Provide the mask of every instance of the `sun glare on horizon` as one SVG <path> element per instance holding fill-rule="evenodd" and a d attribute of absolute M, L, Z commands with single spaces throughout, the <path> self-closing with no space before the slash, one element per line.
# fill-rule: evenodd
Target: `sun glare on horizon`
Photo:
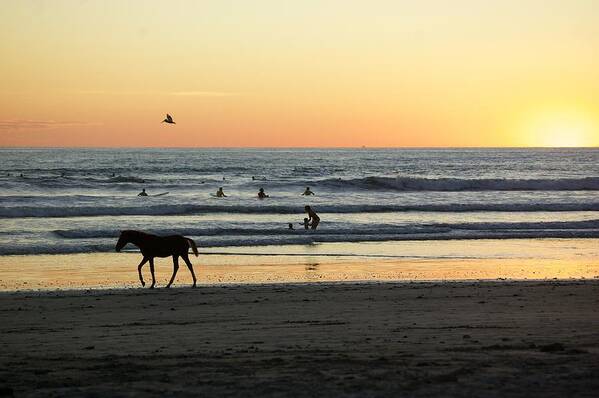
<path fill-rule="evenodd" d="M 587 113 L 577 110 L 553 110 L 537 114 L 528 120 L 525 124 L 521 132 L 528 146 L 539 147 L 588 147 L 597 145 L 599 133 L 595 120 Z"/>

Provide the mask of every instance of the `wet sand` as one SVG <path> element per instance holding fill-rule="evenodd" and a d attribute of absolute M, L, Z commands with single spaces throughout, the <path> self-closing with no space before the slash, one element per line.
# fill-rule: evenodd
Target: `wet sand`
<path fill-rule="evenodd" d="M 62 396 L 196 396 L 200 394 L 225 396 L 381 396 L 532 397 L 596 396 L 599 385 L 599 280 L 561 281 L 406 283 L 324 283 L 203 286 L 199 288 L 99 290 L 0 293 L 0 394 L 43 397 Z"/>
<path fill-rule="evenodd" d="M 485 280 L 509 279 L 513 280 L 548 279 L 599 279 L 599 239 L 524 239 L 517 240 L 351 243 L 331 243 L 316 245 L 300 245 L 253 247 L 201 248 L 200 257 L 192 257 L 199 284 L 207 285 L 228 283 L 239 284 L 357 281 L 418 281 Z M 0 291 L 29 290 L 84 289 L 89 288 L 98 289 L 140 287 L 137 274 L 137 265 L 141 258 L 139 252 L 107 253 L 0 256 Z M 165 286 L 172 274 L 172 258 L 156 259 L 157 286 Z M 190 285 L 192 281 L 189 271 L 183 266 L 179 270 L 174 286 Z M 145 280 L 150 281 L 149 268 L 147 264 L 143 271 Z"/>

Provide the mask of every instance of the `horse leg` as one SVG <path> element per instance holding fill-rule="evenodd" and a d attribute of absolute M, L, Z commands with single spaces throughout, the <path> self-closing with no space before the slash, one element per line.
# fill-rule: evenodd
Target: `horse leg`
<path fill-rule="evenodd" d="M 148 257 L 144 257 L 138 266 L 138 272 L 140 281 L 143 287 L 144 285 L 145 287 L 145 283 L 143 279 L 142 272 L 141 272 L 143 265 L 148 261 Z"/>
<path fill-rule="evenodd" d="M 182 257 L 190 271 L 193 279 L 193 286 L 191 287 L 196 287 L 196 277 L 193 268 L 193 266 L 189 259 L 187 254 L 186 254 L 182 256 Z"/>
<path fill-rule="evenodd" d="M 173 266 L 174 264 L 173 272 L 172 276 L 167 286 L 165 287 L 169 288 L 173 282 L 177 273 L 179 267 L 178 262 L 178 255 L 173 255 Z"/>
<path fill-rule="evenodd" d="M 149 261 L 150 265 L 150 269 L 152 278 L 152 283 L 150 287 L 150 288 L 154 288 L 155 284 L 155 280 L 154 265 L 154 258 L 150 258 Z"/>

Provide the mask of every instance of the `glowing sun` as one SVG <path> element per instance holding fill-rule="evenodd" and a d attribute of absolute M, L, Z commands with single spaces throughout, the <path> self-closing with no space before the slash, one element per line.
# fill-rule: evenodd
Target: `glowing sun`
<path fill-rule="evenodd" d="M 592 146 L 596 144 L 599 132 L 591 116 L 579 111 L 552 111 L 536 115 L 530 119 L 522 133 L 524 134 L 529 146 L 556 147 L 579 147 Z"/>

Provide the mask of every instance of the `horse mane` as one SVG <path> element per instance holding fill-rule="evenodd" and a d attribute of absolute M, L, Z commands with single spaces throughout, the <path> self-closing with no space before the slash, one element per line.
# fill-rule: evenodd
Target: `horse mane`
<path fill-rule="evenodd" d="M 149 237 L 154 236 L 156 235 L 149 234 L 141 231 L 135 230 L 125 230 L 121 231 L 121 236 L 136 237 Z"/>

